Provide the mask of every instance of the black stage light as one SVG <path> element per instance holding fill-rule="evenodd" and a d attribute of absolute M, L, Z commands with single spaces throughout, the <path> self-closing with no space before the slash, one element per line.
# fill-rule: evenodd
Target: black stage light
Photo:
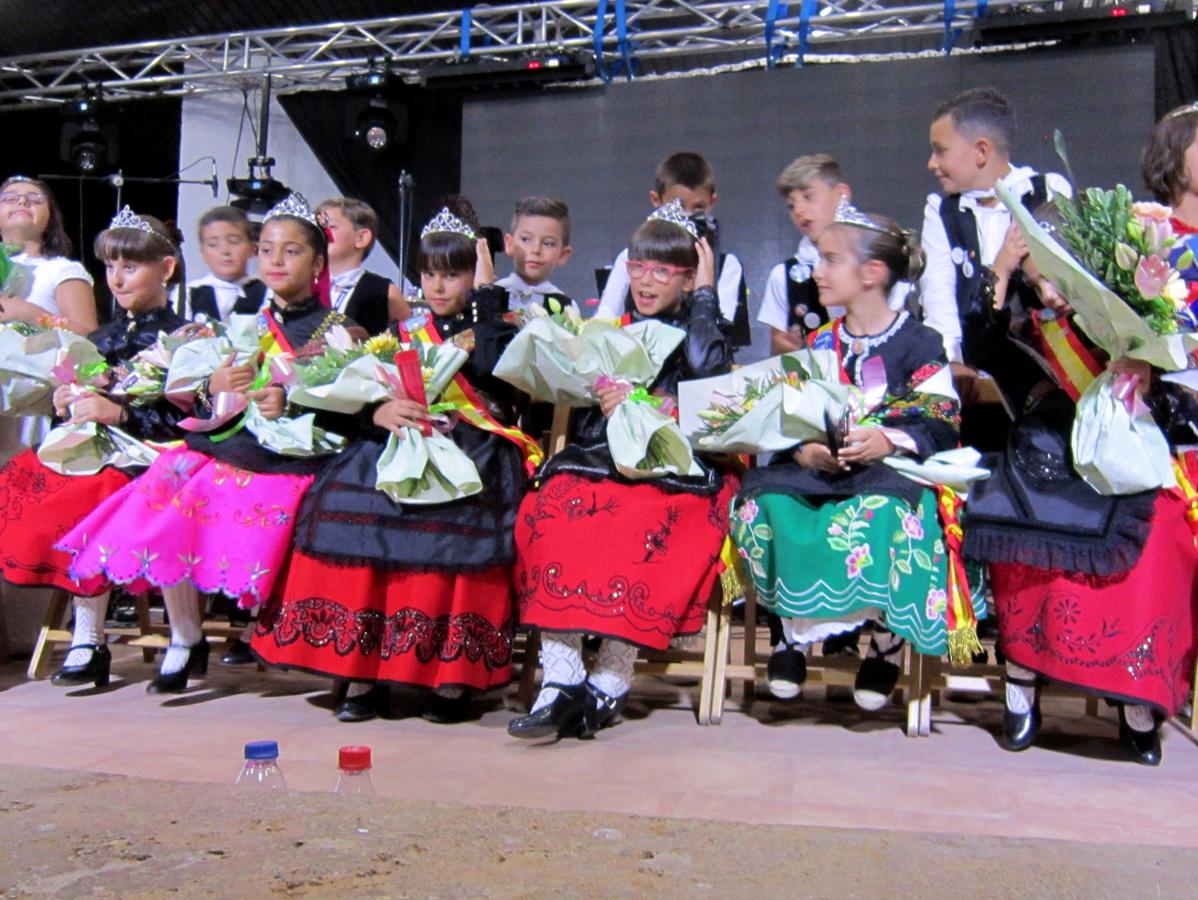
<path fill-rule="evenodd" d="M 83 90 L 64 110 L 64 119 L 60 140 L 60 159 L 71 165 L 80 173 L 86 175 L 98 174 L 114 168 L 119 156 L 119 139 L 116 125 L 103 120 L 103 103 L 98 89 Z"/>
<path fill-rule="evenodd" d="M 358 115 L 354 130 L 354 137 L 362 145 L 371 151 L 380 153 L 389 149 L 396 142 L 398 124 L 394 115 L 389 111 L 386 101 L 381 97 L 376 96 L 370 99 L 366 108 Z"/>

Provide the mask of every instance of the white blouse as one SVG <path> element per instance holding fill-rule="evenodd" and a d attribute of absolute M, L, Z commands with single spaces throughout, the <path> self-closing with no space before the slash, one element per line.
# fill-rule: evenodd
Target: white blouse
<path fill-rule="evenodd" d="M 33 283 L 26 300 L 42 308 L 52 315 L 60 315 L 57 303 L 57 287 L 68 280 L 83 280 L 90 286 L 94 284 L 92 276 L 80 262 L 60 257 L 32 257 L 23 252 L 12 257 L 13 262 L 19 263 L 32 269 L 34 274 Z"/>

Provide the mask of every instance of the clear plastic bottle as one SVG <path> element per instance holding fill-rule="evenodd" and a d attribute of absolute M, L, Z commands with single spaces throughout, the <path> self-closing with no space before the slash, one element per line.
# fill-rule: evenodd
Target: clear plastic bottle
<path fill-rule="evenodd" d="M 245 764 L 235 783 L 235 788 L 244 793 L 287 792 L 287 786 L 278 764 L 279 751 L 277 742 L 272 740 L 248 742 L 244 748 Z"/>
<path fill-rule="evenodd" d="M 371 749 L 366 746 L 350 745 L 339 749 L 339 776 L 334 790 L 335 794 L 345 796 L 374 796 L 375 794 L 370 774 L 371 764 Z"/>

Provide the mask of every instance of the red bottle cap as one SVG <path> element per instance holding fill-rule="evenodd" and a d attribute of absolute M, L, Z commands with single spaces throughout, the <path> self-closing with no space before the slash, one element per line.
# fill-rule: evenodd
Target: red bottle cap
<path fill-rule="evenodd" d="M 371 749 L 366 746 L 346 746 L 339 749 L 339 766 L 342 770 L 355 771 L 371 769 Z"/>

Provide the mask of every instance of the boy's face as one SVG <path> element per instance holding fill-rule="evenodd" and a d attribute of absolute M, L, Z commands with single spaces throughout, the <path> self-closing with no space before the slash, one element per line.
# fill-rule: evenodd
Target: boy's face
<path fill-rule="evenodd" d="M 660 196 L 656 191 L 651 191 L 649 195 L 651 203 L 655 208 L 669 203 L 676 199 L 680 201 L 684 211 L 689 216 L 699 215 L 711 212 L 718 200 L 718 195 L 709 188 L 692 189 L 680 184 L 670 185 Z"/>
<path fill-rule="evenodd" d="M 329 253 L 330 263 L 339 264 L 349 263 L 353 266 L 359 265 L 364 256 L 365 249 L 370 243 L 373 236 L 369 229 L 356 229 L 353 224 L 340 209 L 331 207 L 318 210 L 323 217 L 326 229 L 330 232 Z"/>
<path fill-rule="evenodd" d="M 814 242 L 832 222 L 840 199 L 852 197 L 848 186 L 842 183 L 831 185 L 817 177 L 808 184 L 790 191 L 786 197 L 786 203 L 792 223 L 806 237 Z"/>
<path fill-rule="evenodd" d="M 258 250 L 243 228 L 234 223 L 217 221 L 203 227 L 200 234 L 202 258 L 212 274 L 226 281 L 235 282 L 246 276 L 249 262 Z"/>
<path fill-rule="evenodd" d="M 538 284 L 547 280 L 554 269 L 568 261 L 572 251 L 564 242 L 562 222 L 549 216 L 530 216 L 519 216 L 511 233 L 504 235 L 504 251 L 512 258 L 515 271 L 528 284 Z"/>
<path fill-rule="evenodd" d="M 937 178 L 945 195 L 990 188 L 993 184 L 983 184 L 984 168 L 988 158 L 989 141 L 971 139 L 956 129 L 950 116 L 946 115 L 934 121 L 930 129 L 931 154 L 928 163 L 928 168 Z"/>

